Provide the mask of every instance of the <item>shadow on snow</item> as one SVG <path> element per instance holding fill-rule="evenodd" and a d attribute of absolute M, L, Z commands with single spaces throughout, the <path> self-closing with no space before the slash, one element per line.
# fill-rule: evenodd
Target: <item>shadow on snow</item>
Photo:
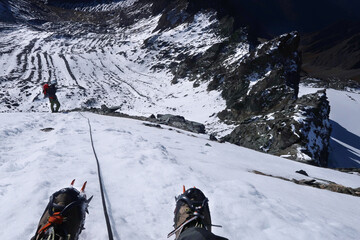
<path fill-rule="evenodd" d="M 342 126 L 333 120 L 329 120 L 332 126 L 332 130 L 330 142 L 329 161 L 329 167 L 336 168 L 360 168 L 360 136 L 350 132 Z"/>

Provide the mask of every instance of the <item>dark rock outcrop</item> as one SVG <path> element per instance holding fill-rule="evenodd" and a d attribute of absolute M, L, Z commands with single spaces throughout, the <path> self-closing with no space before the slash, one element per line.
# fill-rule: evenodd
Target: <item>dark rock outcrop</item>
<path fill-rule="evenodd" d="M 225 79 L 222 94 L 227 103 L 227 109 L 220 113 L 219 116 L 223 121 L 241 121 L 255 115 L 260 114 L 273 112 L 282 109 L 290 101 L 296 99 L 298 91 L 300 66 L 301 60 L 297 50 L 299 42 L 299 35 L 295 32 L 283 35 L 259 46 L 244 58 L 237 69 L 233 72 Z"/>
<path fill-rule="evenodd" d="M 154 127 L 161 128 L 160 124 L 166 125 L 187 131 L 196 133 L 200 133 L 205 134 L 205 128 L 204 124 L 192 121 L 186 120 L 183 116 L 167 114 L 158 114 L 156 118 L 154 115 L 148 117 L 138 116 L 133 116 L 116 111 L 119 107 L 107 107 L 106 105 L 102 105 L 101 108 L 80 108 L 82 109 L 76 108 L 69 111 L 72 112 L 90 112 L 98 114 L 117 117 L 128 118 L 144 121 L 146 121 L 149 123 L 144 123 L 144 125 Z"/>
<path fill-rule="evenodd" d="M 239 66 L 232 74 L 225 78 L 222 95 L 227 100 L 227 108 L 218 114 L 219 118 L 226 122 L 238 125 L 231 134 L 225 136 L 223 140 L 257 150 L 317 165 L 326 166 L 328 153 L 329 140 L 331 129 L 328 121 L 330 108 L 324 91 L 297 99 L 300 76 L 301 59 L 297 50 L 299 42 L 299 37 L 297 33 L 289 33 L 262 44 L 244 58 Z"/>
<path fill-rule="evenodd" d="M 270 174 L 267 174 L 253 169 L 252 173 L 265 176 L 279 179 L 301 185 L 308 186 L 312 187 L 326 190 L 343 194 L 346 194 L 358 197 L 360 197 L 360 188 L 355 188 L 347 187 L 337 183 L 323 179 L 321 179 L 309 177 L 306 179 L 289 179 L 284 177 L 278 176 L 274 176 Z"/>
<path fill-rule="evenodd" d="M 205 133 L 205 127 L 203 124 L 191 121 L 186 120 L 184 117 L 180 116 L 177 115 L 177 116 L 169 114 L 158 114 L 157 117 L 157 119 L 160 124 L 164 124 L 175 127 L 185 130 L 198 133 Z"/>
<path fill-rule="evenodd" d="M 330 109 L 325 92 L 319 92 L 314 94 L 306 95 L 298 99 L 293 101 L 283 109 L 270 114 L 260 115 L 246 119 L 230 134 L 224 137 L 224 140 L 243 146 L 257 150 L 316 165 L 327 166 L 328 151 L 331 128 L 329 121 L 329 115 Z"/>

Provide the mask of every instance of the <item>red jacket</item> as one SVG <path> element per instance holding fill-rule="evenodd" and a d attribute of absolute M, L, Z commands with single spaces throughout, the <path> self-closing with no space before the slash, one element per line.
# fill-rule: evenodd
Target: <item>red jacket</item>
<path fill-rule="evenodd" d="M 43 88 L 43 92 L 46 97 L 47 95 L 50 99 L 54 99 L 56 98 L 55 91 L 56 93 L 56 89 L 54 85 L 51 89 L 50 86 L 48 84 L 44 84 Z"/>

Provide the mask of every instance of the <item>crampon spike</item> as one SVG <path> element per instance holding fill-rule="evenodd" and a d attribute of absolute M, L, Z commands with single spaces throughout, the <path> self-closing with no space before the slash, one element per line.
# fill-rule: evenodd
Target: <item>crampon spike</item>
<path fill-rule="evenodd" d="M 73 179 L 71 183 L 71 186 L 73 186 L 75 182 L 75 179 Z"/>
<path fill-rule="evenodd" d="M 88 213 L 89 215 L 88 206 L 93 197 L 92 195 L 90 198 L 86 200 L 86 203 L 87 205 L 85 209 L 86 213 Z"/>
<path fill-rule="evenodd" d="M 222 226 L 220 225 L 216 225 L 213 224 L 210 226 L 215 227 L 222 228 Z"/>
<path fill-rule="evenodd" d="M 186 190 L 185 189 L 185 185 L 183 185 L 183 192 L 184 194 Z"/>
<path fill-rule="evenodd" d="M 86 188 L 87 181 L 85 182 L 84 183 L 80 191 L 80 192 L 84 192 L 85 190 L 85 186 Z"/>

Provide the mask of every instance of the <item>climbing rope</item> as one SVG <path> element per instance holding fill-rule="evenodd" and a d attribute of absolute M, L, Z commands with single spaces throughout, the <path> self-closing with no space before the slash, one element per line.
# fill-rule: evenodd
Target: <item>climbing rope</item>
<path fill-rule="evenodd" d="M 100 166 L 99 162 L 95 149 L 93 140 L 92 131 L 90 120 L 90 119 L 86 117 L 81 113 L 79 112 L 80 115 L 86 119 L 87 119 L 89 128 L 90 138 L 93 151 L 96 160 L 98 172 L 98 176 L 101 194 L 102 200 L 103 209 L 106 222 L 109 240 L 113 240 L 113 234 L 109 218 L 108 214 L 105 200 L 105 196 L 103 187 L 103 183 L 101 175 Z"/>

